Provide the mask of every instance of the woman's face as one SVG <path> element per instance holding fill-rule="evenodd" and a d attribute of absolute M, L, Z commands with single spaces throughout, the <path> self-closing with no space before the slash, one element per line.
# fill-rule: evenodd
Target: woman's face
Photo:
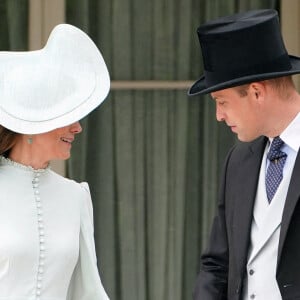
<path fill-rule="evenodd" d="M 18 134 L 16 138 L 13 146 L 10 150 L 8 156 L 11 159 L 22 164 L 31 166 L 36 169 L 45 168 L 51 160 L 65 160 L 69 158 L 72 145 L 76 135 L 82 131 L 81 125 L 78 121 L 73 124 L 44 133 L 31 135 Z"/>
<path fill-rule="evenodd" d="M 52 131 L 40 134 L 32 135 L 32 150 L 36 155 L 40 155 L 45 158 L 46 161 L 55 160 L 64 160 L 70 158 L 70 151 L 76 134 L 80 133 L 82 130 L 80 123 L 77 122 L 70 125 L 60 128 L 52 130 Z"/>

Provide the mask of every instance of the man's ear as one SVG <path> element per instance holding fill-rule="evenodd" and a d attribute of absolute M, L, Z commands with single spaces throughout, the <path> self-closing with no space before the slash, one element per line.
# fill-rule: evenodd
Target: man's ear
<path fill-rule="evenodd" d="M 255 97 L 255 99 L 259 100 L 264 98 L 266 93 L 266 87 L 264 83 L 262 82 L 254 82 L 249 85 L 249 90 L 248 88 L 249 93 Z"/>

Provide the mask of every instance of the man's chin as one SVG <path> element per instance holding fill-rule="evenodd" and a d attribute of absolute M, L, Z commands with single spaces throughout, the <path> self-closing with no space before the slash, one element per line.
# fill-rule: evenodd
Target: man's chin
<path fill-rule="evenodd" d="M 248 136 L 243 136 L 239 134 L 237 134 L 237 137 L 239 141 L 244 142 L 251 142 L 258 138 L 260 136 L 254 136 L 248 137 L 250 136 L 246 137 Z"/>

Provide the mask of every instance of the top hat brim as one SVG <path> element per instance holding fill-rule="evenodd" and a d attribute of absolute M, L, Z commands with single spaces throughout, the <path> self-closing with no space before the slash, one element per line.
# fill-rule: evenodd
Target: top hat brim
<path fill-rule="evenodd" d="M 282 77 L 295 74 L 300 73 L 300 57 L 289 55 L 291 66 L 289 70 L 284 71 L 256 74 L 245 76 L 233 79 L 220 83 L 207 87 L 206 82 L 205 75 L 204 75 L 194 83 L 191 87 L 188 92 L 188 96 L 202 95 L 221 90 L 229 88 L 238 86 L 249 83 L 259 81 L 275 78 Z"/>

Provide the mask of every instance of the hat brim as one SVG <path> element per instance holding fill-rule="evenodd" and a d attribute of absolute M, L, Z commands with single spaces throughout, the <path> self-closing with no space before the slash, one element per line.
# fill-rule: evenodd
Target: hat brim
<path fill-rule="evenodd" d="M 15 132 L 25 134 L 36 134 L 46 132 L 69 125 L 83 118 L 102 103 L 107 96 L 110 88 L 110 77 L 105 63 L 101 53 L 89 36 L 78 28 L 68 24 L 60 24 L 53 29 L 44 48 L 36 51 L 12 52 L 14 51 L 0 52 L 0 124 L 5 127 Z"/>
<path fill-rule="evenodd" d="M 300 73 L 300 58 L 295 56 L 289 55 L 291 65 L 291 69 L 285 71 L 268 73 L 250 75 L 241 77 L 224 82 L 211 86 L 207 87 L 204 75 L 198 80 L 194 83 L 188 91 L 188 96 L 202 95 L 220 90 L 233 87 L 238 86 L 252 82 L 265 80 Z"/>

